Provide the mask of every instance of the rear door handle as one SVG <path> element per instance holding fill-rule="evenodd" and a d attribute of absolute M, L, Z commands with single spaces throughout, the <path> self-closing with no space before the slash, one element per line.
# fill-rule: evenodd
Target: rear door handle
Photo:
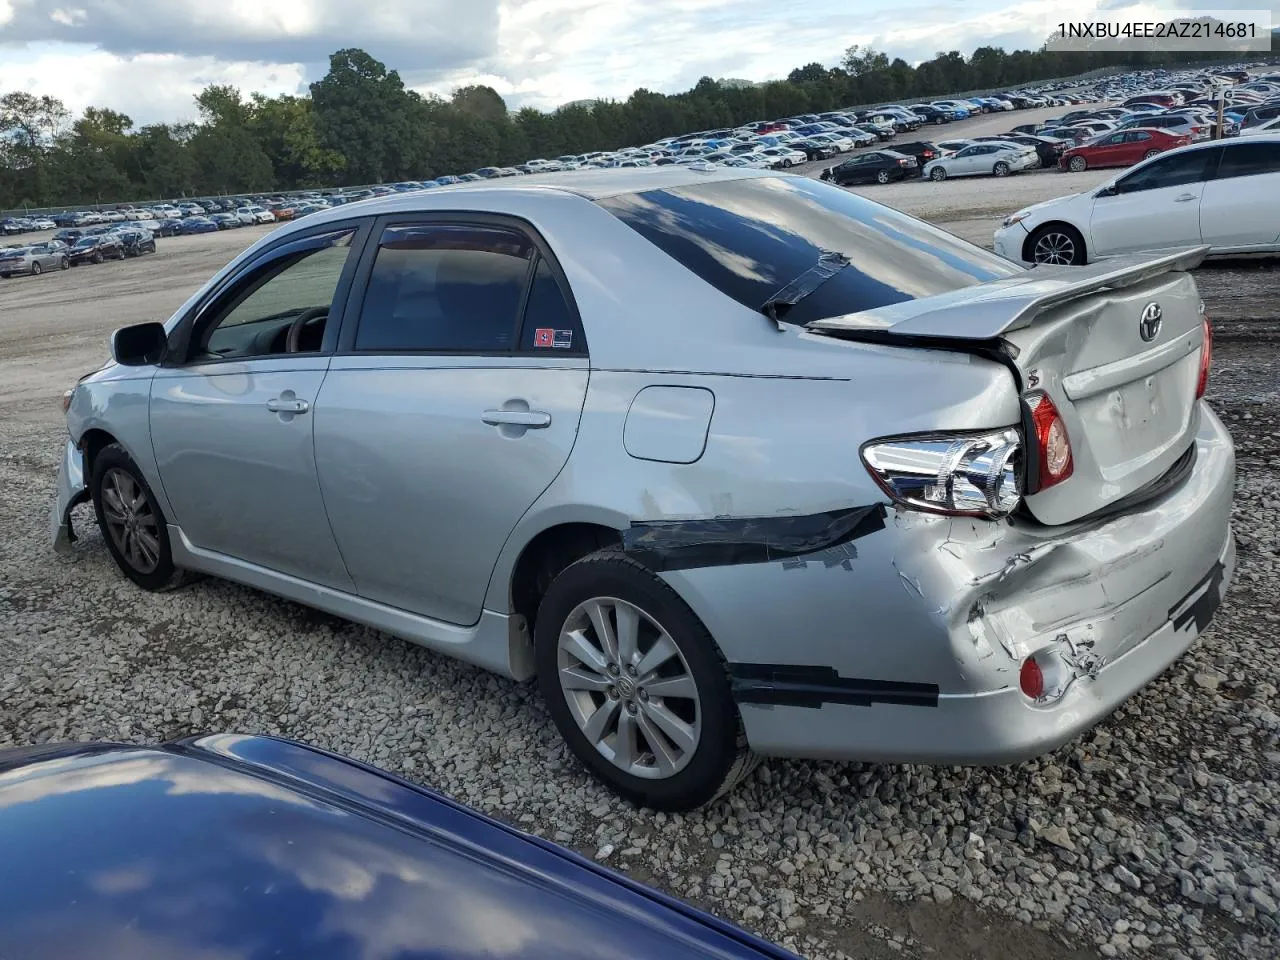
<path fill-rule="evenodd" d="M 1175 202 L 1184 202 L 1191 201 L 1197 199 L 1197 195 L 1193 194 L 1184 194 L 1175 198 Z"/>
<path fill-rule="evenodd" d="M 275 413 L 298 414 L 306 413 L 310 408 L 307 401 L 296 397 L 289 391 L 279 397 L 271 399 L 266 402 L 267 411 Z"/>
<path fill-rule="evenodd" d="M 550 414 L 542 411 L 522 410 L 490 409 L 483 412 L 482 419 L 484 423 L 497 426 L 506 425 L 520 426 L 531 429 L 547 428 L 553 420 Z"/>

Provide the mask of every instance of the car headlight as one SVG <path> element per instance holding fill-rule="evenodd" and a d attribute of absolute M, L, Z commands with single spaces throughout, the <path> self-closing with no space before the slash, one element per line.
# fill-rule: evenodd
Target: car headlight
<path fill-rule="evenodd" d="M 1003 227 L 1009 227 L 1021 222 L 1029 215 L 1023 211 L 1006 217 L 1002 222 Z"/>
<path fill-rule="evenodd" d="M 861 451 L 862 460 L 875 481 L 895 503 L 913 509 L 955 516 L 1003 517 L 1014 511 L 1022 500 L 1023 438 L 1015 427 L 988 432 L 959 434 L 933 434 L 882 439 L 865 444 Z"/>
<path fill-rule="evenodd" d="M 75 393 L 75 387 L 65 390 L 61 397 L 62 409 L 64 414 L 68 413 L 70 407 Z"/>

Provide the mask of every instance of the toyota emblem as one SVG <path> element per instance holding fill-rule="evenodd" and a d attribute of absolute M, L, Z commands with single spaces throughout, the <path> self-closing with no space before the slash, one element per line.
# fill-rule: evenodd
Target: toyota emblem
<path fill-rule="evenodd" d="M 1144 307 L 1140 317 L 1139 332 L 1142 340 L 1148 342 L 1154 340 L 1158 335 L 1162 325 L 1162 309 L 1157 303 L 1151 302 Z"/>

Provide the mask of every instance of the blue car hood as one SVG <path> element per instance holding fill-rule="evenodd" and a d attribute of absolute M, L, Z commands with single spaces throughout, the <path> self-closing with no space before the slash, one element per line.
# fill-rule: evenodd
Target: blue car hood
<path fill-rule="evenodd" d="M 153 748 L 116 745 L 67 745 L 0 752 L 0 953 L 8 960 L 138 960 L 142 958 L 381 960 L 420 958 L 459 960 L 631 960 L 638 957 L 791 958 L 791 954 L 538 838 L 516 831 L 435 794 L 362 765 L 284 740 L 214 734 Z"/>

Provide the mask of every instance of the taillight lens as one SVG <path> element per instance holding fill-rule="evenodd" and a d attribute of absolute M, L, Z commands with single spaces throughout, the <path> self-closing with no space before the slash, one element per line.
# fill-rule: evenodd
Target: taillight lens
<path fill-rule="evenodd" d="M 878 440 L 864 445 L 861 452 L 864 463 L 874 479 L 895 503 L 912 508 L 936 513 L 994 518 L 1009 515 L 1021 502 L 1023 440 L 1019 430 L 1007 429 L 974 434 L 940 435 L 935 434 Z"/>
<path fill-rule="evenodd" d="M 1047 394 L 1038 392 L 1027 395 L 1026 399 L 1036 436 L 1037 461 L 1038 467 L 1036 490 L 1042 490 L 1060 483 L 1070 477 L 1073 471 L 1073 459 L 1070 441 L 1066 426 L 1054 404 Z"/>
<path fill-rule="evenodd" d="M 1212 359 L 1213 336 L 1211 324 L 1207 316 L 1202 319 L 1203 333 L 1203 343 L 1201 353 L 1198 381 L 1195 395 L 1197 399 L 1204 397 L 1207 387 Z"/>

